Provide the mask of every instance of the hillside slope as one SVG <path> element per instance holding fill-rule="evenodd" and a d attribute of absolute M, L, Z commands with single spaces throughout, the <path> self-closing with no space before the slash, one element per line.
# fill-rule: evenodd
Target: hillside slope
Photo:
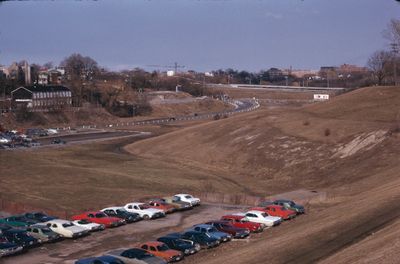
<path fill-rule="evenodd" d="M 378 146 L 390 137 L 388 132 L 397 120 L 396 107 L 400 101 L 400 89 L 393 88 L 365 88 L 351 93 L 335 97 L 332 101 L 317 104 L 297 109 L 266 109 L 222 120 L 210 122 L 133 144 L 125 148 L 136 155 L 177 163 L 188 164 L 230 174 L 232 179 L 239 180 L 251 187 L 254 192 L 262 195 L 302 187 L 314 188 L 329 186 L 340 180 L 352 181 L 365 177 L 361 174 L 349 178 L 346 172 L 363 157 L 366 168 L 376 166 L 379 159 L 372 155 Z M 377 89 L 379 94 L 384 94 L 381 102 L 376 97 Z M 370 169 L 365 169 L 365 174 L 370 175 Z M 387 159 L 384 154 L 381 159 Z"/>

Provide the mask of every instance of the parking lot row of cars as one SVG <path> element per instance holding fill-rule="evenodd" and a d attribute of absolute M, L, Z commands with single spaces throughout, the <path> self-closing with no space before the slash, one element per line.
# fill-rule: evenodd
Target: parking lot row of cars
<path fill-rule="evenodd" d="M 0 257 L 6 256 L 25 251 L 42 243 L 59 241 L 65 238 L 69 238 L 76 239 L 88 235 L 92 232 L 101 231 L 107 228 L 116 227 L 130 223 L 162 217 L 169 213 L 177 211 L 192 209 L 195 206 L 200 205 L 200 199 L 194 197 L 188 194 L 176 194 L 175 196 L 153 199 L 145 203 L 129 203 L 124 206 L 114 207 L 109 207 L 98 211 L 88 212 L 72 216 L 70 220 L 62 219 L 47 215 L 42 212 L 29 212 L 24 214 L 11 216 L 0 219 Z"/>
<path fill-rule="evenodd" d="M 194 254 L 203 249 L 207 249 L 216 247 L 233 239 L 241 239 L 248 238 L 251 233 L 256 233 L 263 232 L 265 228 L 279 225 L 282 221 L 292 219 L 298 215 L 305 213 L 304 207 L 289 200 L 277 200 L 273 202 L 266 202 L 262 203 L 257 207 L 250 208 L 247 212 L 241 213 L 236 213 L 222 216 L 219 220 L 215 220 L 195 225 L 181 232 L 167 234 L 158 238 L 154 241 L 149 241 L 132 248 L 123 248 L 110 251 L 101 256 L 81 259 L 76 261 L 75 264 L 130 264 L 147 263 L 162 264 L 179 261 L 190 255 Z"/>
<path fill-rule="evenodd" d="M 25 148 L 28 147 L 36 147 L 42 145 L 36 139 L 39 137 L 41 137 L 58 134 L 58 131 L 55 129 L 50 129 L 32 128 L 26 130 L 25 133 L 15 130 L 0 132 L 0 150 L 3 149 Z M 55 144 L 65 144 L 65 141 L 58 138 L 56 138 L 50 143 Z"/>

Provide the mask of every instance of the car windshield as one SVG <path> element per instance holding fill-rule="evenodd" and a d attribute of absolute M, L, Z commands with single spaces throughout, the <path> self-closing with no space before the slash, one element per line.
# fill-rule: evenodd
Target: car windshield
<path fill-rule="evenodd" d="M 45 233 L 51 233 L 52 231 L 48 228 L 41 228 L 42 232 Z"/>
<path fill-rule="evenodd" d="M 218 230 L 214 227 L 210 228 L 209 227 L 208 232 L 218 232 Z"/>
<path fill-rule="evenodd" d="M 158 251 L 165 251 L 169 250 L 168 246 L 164 244 L 157 246 Z"/>
<path fill-rule="evenodd" d="M 108 217 L 103 213 L 96 213 L 95 217 L 97 218 L 101 218 Z"/>
<path fill-rule="evenodd" d="M 175 244 L 178 244 L 176 245 L 181 246 L 189 244 L 189 242 L 181 239 L 177 239 L 175 242 Z"/>
<path fill-rule="evenodd" d="M 35 213 L 34 216 L 38 218 L 46 217 L 46 215 L 42 213 Z"/>
<path fill-rule="evenodd" d="M 10 220 L 13 221 L 23 221 L 26 219 L 24 217 L 20 216 L 16 216 L 14 217 L 10 217 Z"/>
<path fill-rule="evenodd" d="M 283 207 L 279 208 L 283 211 L 287 210 L 287 208 Z"/>
<path fill-rule="evenodd" d="M 187 199 L 189 199 L 194 198 L 190 195 L 186 195 L 185 198 Z"/>
<path fill-rule="evenodd" d="M 295 206 L 296 204 L 292 201 L 288 201 L 290 202 L 286 202 L 291 206 Z"/>
<path fill-rule="evenodd" d="M 128 213 L 125 209 L 117 209 L 116 212 L 118 214 L 124 215 Z"/>
<path fill-rule="evenodd" d="M 84 219 L 83 220 L 79 220 L 78 223 L 81 224 L 89 224 L 90 222 L 88 220 Z"/>
<path fill-rule="evenodd" d="M 61 225 L 65 228 L 71 227 L 74 225 L 71 223 L 64 223 Z"/>
<path fill-rule="evenodd" d="M 264 217 L 268 217 L 268 214 L 264 213 L 262 213 L 260 214 Z"/>
<path fill-rule="evenodd" d="M 143 205 L 139 205 L 139 208 L 143 210 L 143 209 L 147 209 L 150 207 L 148 205 L 142 204 Z"/>

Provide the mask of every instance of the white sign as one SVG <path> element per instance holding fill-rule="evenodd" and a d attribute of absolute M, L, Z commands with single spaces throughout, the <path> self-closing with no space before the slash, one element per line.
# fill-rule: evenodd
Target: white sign
<path fill-rule="evenodd" d="M 169 71 L 167 71 L 167 76 L 169 76 L 170 77 L 175 75 L 175 72 L 171 70 Z"/>
<path fill-rule="evenodd" d="M 321 101 L 329 100 L 329 94 L 314 94 L 314 100 Z"/>

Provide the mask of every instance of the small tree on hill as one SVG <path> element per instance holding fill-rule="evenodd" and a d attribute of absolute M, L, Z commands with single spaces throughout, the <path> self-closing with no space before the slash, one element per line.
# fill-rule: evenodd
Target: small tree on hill
<path fill-rule="evenodd" d="M 368 60 L 367 64 L 368 68 L 372 71 L 375 78 L 376 78 L 377 82 L 378 85 L 382 85 L 385 78 L 389 75 L 391 58 L 391 53 L 387 51 L 381 50 L 377 51 L 373 54 L 371 56 Z"/>

